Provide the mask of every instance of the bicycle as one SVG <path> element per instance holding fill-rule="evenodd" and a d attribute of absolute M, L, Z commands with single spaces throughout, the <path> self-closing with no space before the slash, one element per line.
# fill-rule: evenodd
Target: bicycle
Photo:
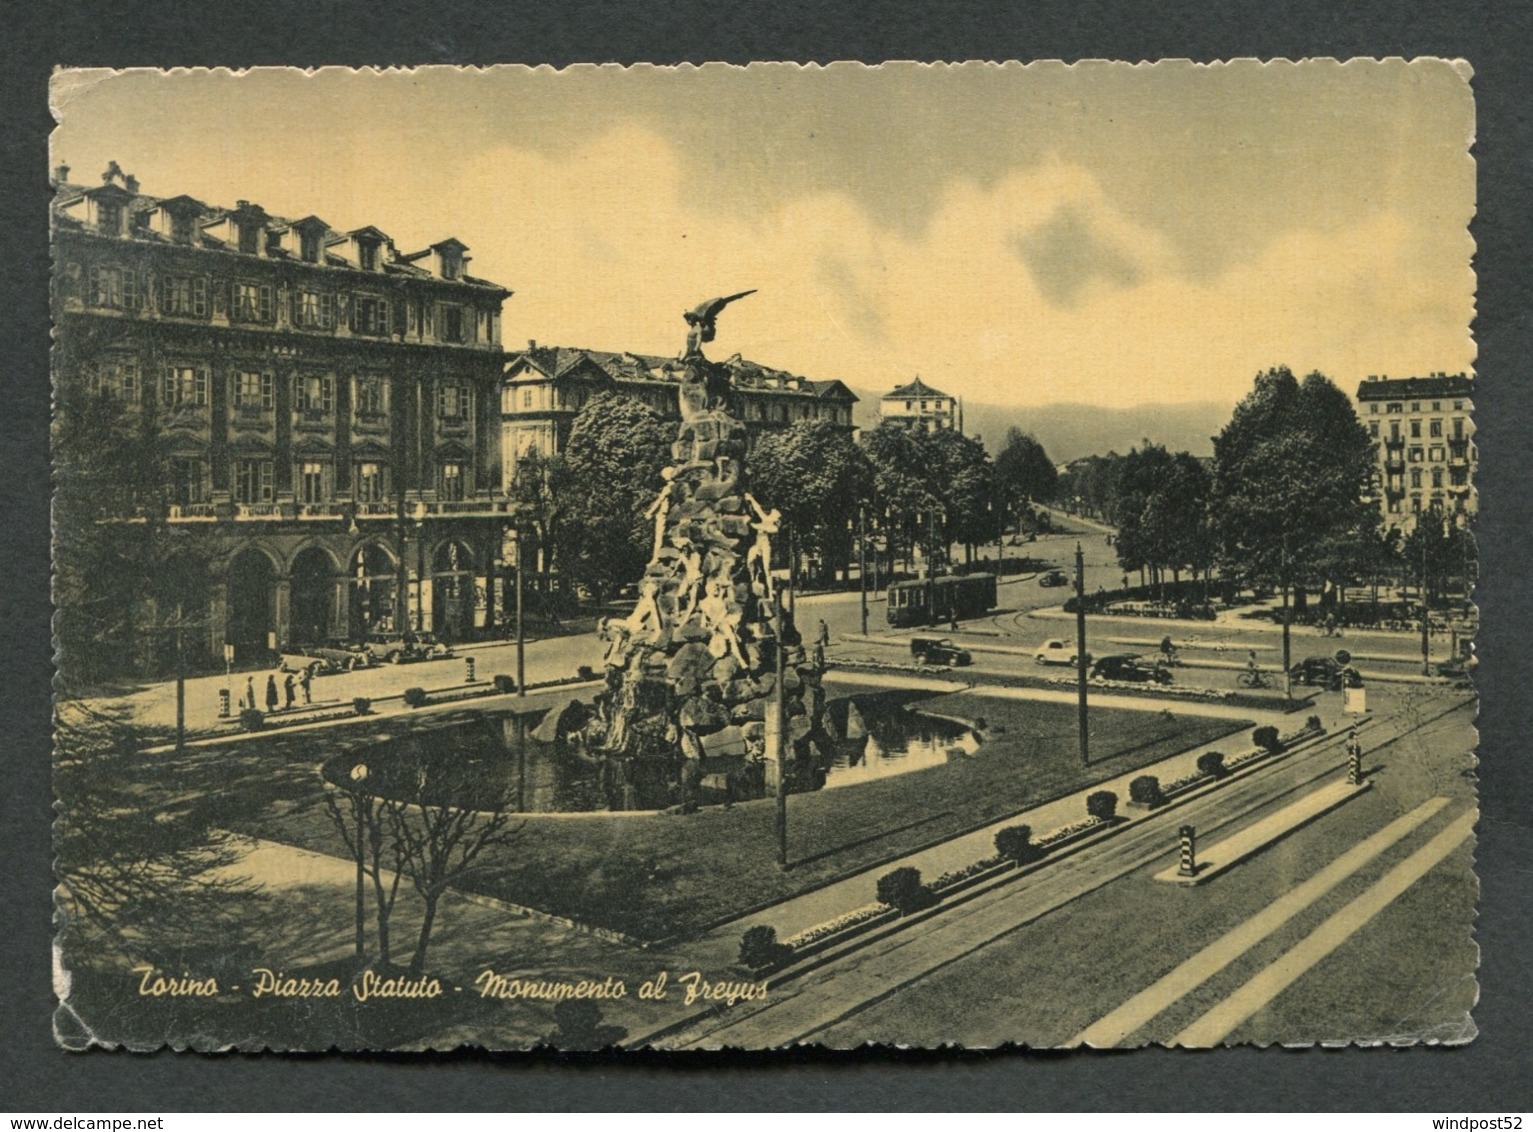
<path fill-rule="evenodd" d="M 1244 688 L 1255 689 L 1269 689 L 1273 686 L 1270 678 L 1259 669 L 1247 669 L 1239 674 L 1236 679 L 1237 685 Z"/>

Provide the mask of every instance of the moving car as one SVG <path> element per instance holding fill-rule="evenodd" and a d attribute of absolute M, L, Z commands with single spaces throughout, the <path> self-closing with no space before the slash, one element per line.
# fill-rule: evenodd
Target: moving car
<path fill-rule="evenodd" d="M 1045 642 L 1034 655 L 1035 662 L 1041 665 L 1077 665 L 1077 653 L 1074 646 L 1059 639 L 1052 639 Z M 1093 659 L 1088 650 L 1086 660 L 1089 665 Z"/>
<path fill-rule="evenodd" d="M 1039 585 L 1046 588 L 1070 584 L 1067 575 L 1061 570 L 1055 569 L 1044 572 L 1039 579 Z"/>
<path fill-rule="evenodd" d="M 301 672 L 306 670 L 314 676 L 350 671 L 356 668 L 370 667 L 375 662 L 371 654 L 359 646 L 305 646 L 296 651 L 281 654 L 279 669 L 285 672 Z"/>
<path fill-rule="evenodd" d="M 972 657 L 968 651 L 955 645 L 949 638 L 913 637 L 911 641 L 911 654 L 918 663 L 953 667 L 971 665 Z"/>
<path fill-rule="evenodd" d="M 1343 663 L 1336 658 L 1325 656 L 1312 656 L 1302 660 L 1292 666 L 1289 673 L 1291 683 L 1298 685 L 1318 686 L 1333 691 L 1346 687 L 1362 687 L 1361 673 L 1354 667 Z"/>
<path fill-rule="evenodd" d="M 1156 663 L 1147 663 L 1137 654 L 1118 654 L 1100 658 L 1092 668 L 1091 675 L 1092 680 L 1135 682 L 1151 682 L 1159 684 L 1171 684 L 1174 676 L 1163 665 Z"/>

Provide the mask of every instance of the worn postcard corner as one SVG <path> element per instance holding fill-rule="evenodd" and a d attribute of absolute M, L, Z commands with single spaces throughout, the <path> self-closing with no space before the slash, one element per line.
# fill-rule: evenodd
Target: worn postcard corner
<path fill-rule="evenodd" d="M 58 70 L 52 83 L 56 889 L 55 1036 L 63 1048 L 284 1050 L 938 1048 L 1458 1044 L 1474 1037 L 1476 545 L 1472 93 L 1462 60 L 1282 62 L 387 69 Z"/>

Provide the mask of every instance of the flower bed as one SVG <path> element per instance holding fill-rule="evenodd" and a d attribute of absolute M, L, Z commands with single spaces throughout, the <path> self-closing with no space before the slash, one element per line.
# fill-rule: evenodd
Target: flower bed
<path fill-rule="evenodd" d="M 1014 863 L 999 855 L 992 855 L 955 870 L 950 870 L 938 876 L 931 886 L 934 891 L 943 892 L 992 870 L 999 870 L 1000 866 L 1010 866 Z"/>
<path fill-rule="evenodd" d="M 879 902 L 873 902 L 798 933 L 782 941 L 787 946 L 792 948 L 797 956 L 818 944 L 826 944 L 835 937 L 850 933 L 855 929 L 864 929 L 883 919 L 892 919 L 898 915 L 897 909 Z"/>
<path fill-rule="evenodd" d="M 1116 819 L 1102 819 L 1095 817 L 1089 817 L 1058 828 L 1039 838 L 1036 843 L 1041 848 L 1045 850 L 1057 848 L 1087 833 L 1111 824 L 1116 824 Z"/>

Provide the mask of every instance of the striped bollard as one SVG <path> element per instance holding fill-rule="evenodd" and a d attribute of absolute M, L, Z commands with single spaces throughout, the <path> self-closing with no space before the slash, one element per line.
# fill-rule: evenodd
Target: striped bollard
<path fill-rule="evenodd" d="M 1348 754 L 1348 768 L 1347 781 L 1350 786 L 1360 786 L 1363 780 L 1362 759 L 1362 749 L 1360 743 L 1355 737 L 1349 741 L 1347 748 Z"/>
<path fill-rule="evenodd" d="M 476 660 L 473 656 L 465 657 L 465 682 L 470 684 L 476 682 Z"/>
<path fill-rule="evenodd" d="M 229 718 L 231 715 L 231 694 L 228 688 L 219 689 L 219 705 L 218 714 L 219 718 Z"/>
<path fill-rule="evenodd" d="M 1181 876 L 1192 877 L 1196 873 L 1195 850 L 1195 827 L 1191 825 L 1183 825 L 1179 828 L 1180 848 L 1180 858 L 1178 872 Z"/>

